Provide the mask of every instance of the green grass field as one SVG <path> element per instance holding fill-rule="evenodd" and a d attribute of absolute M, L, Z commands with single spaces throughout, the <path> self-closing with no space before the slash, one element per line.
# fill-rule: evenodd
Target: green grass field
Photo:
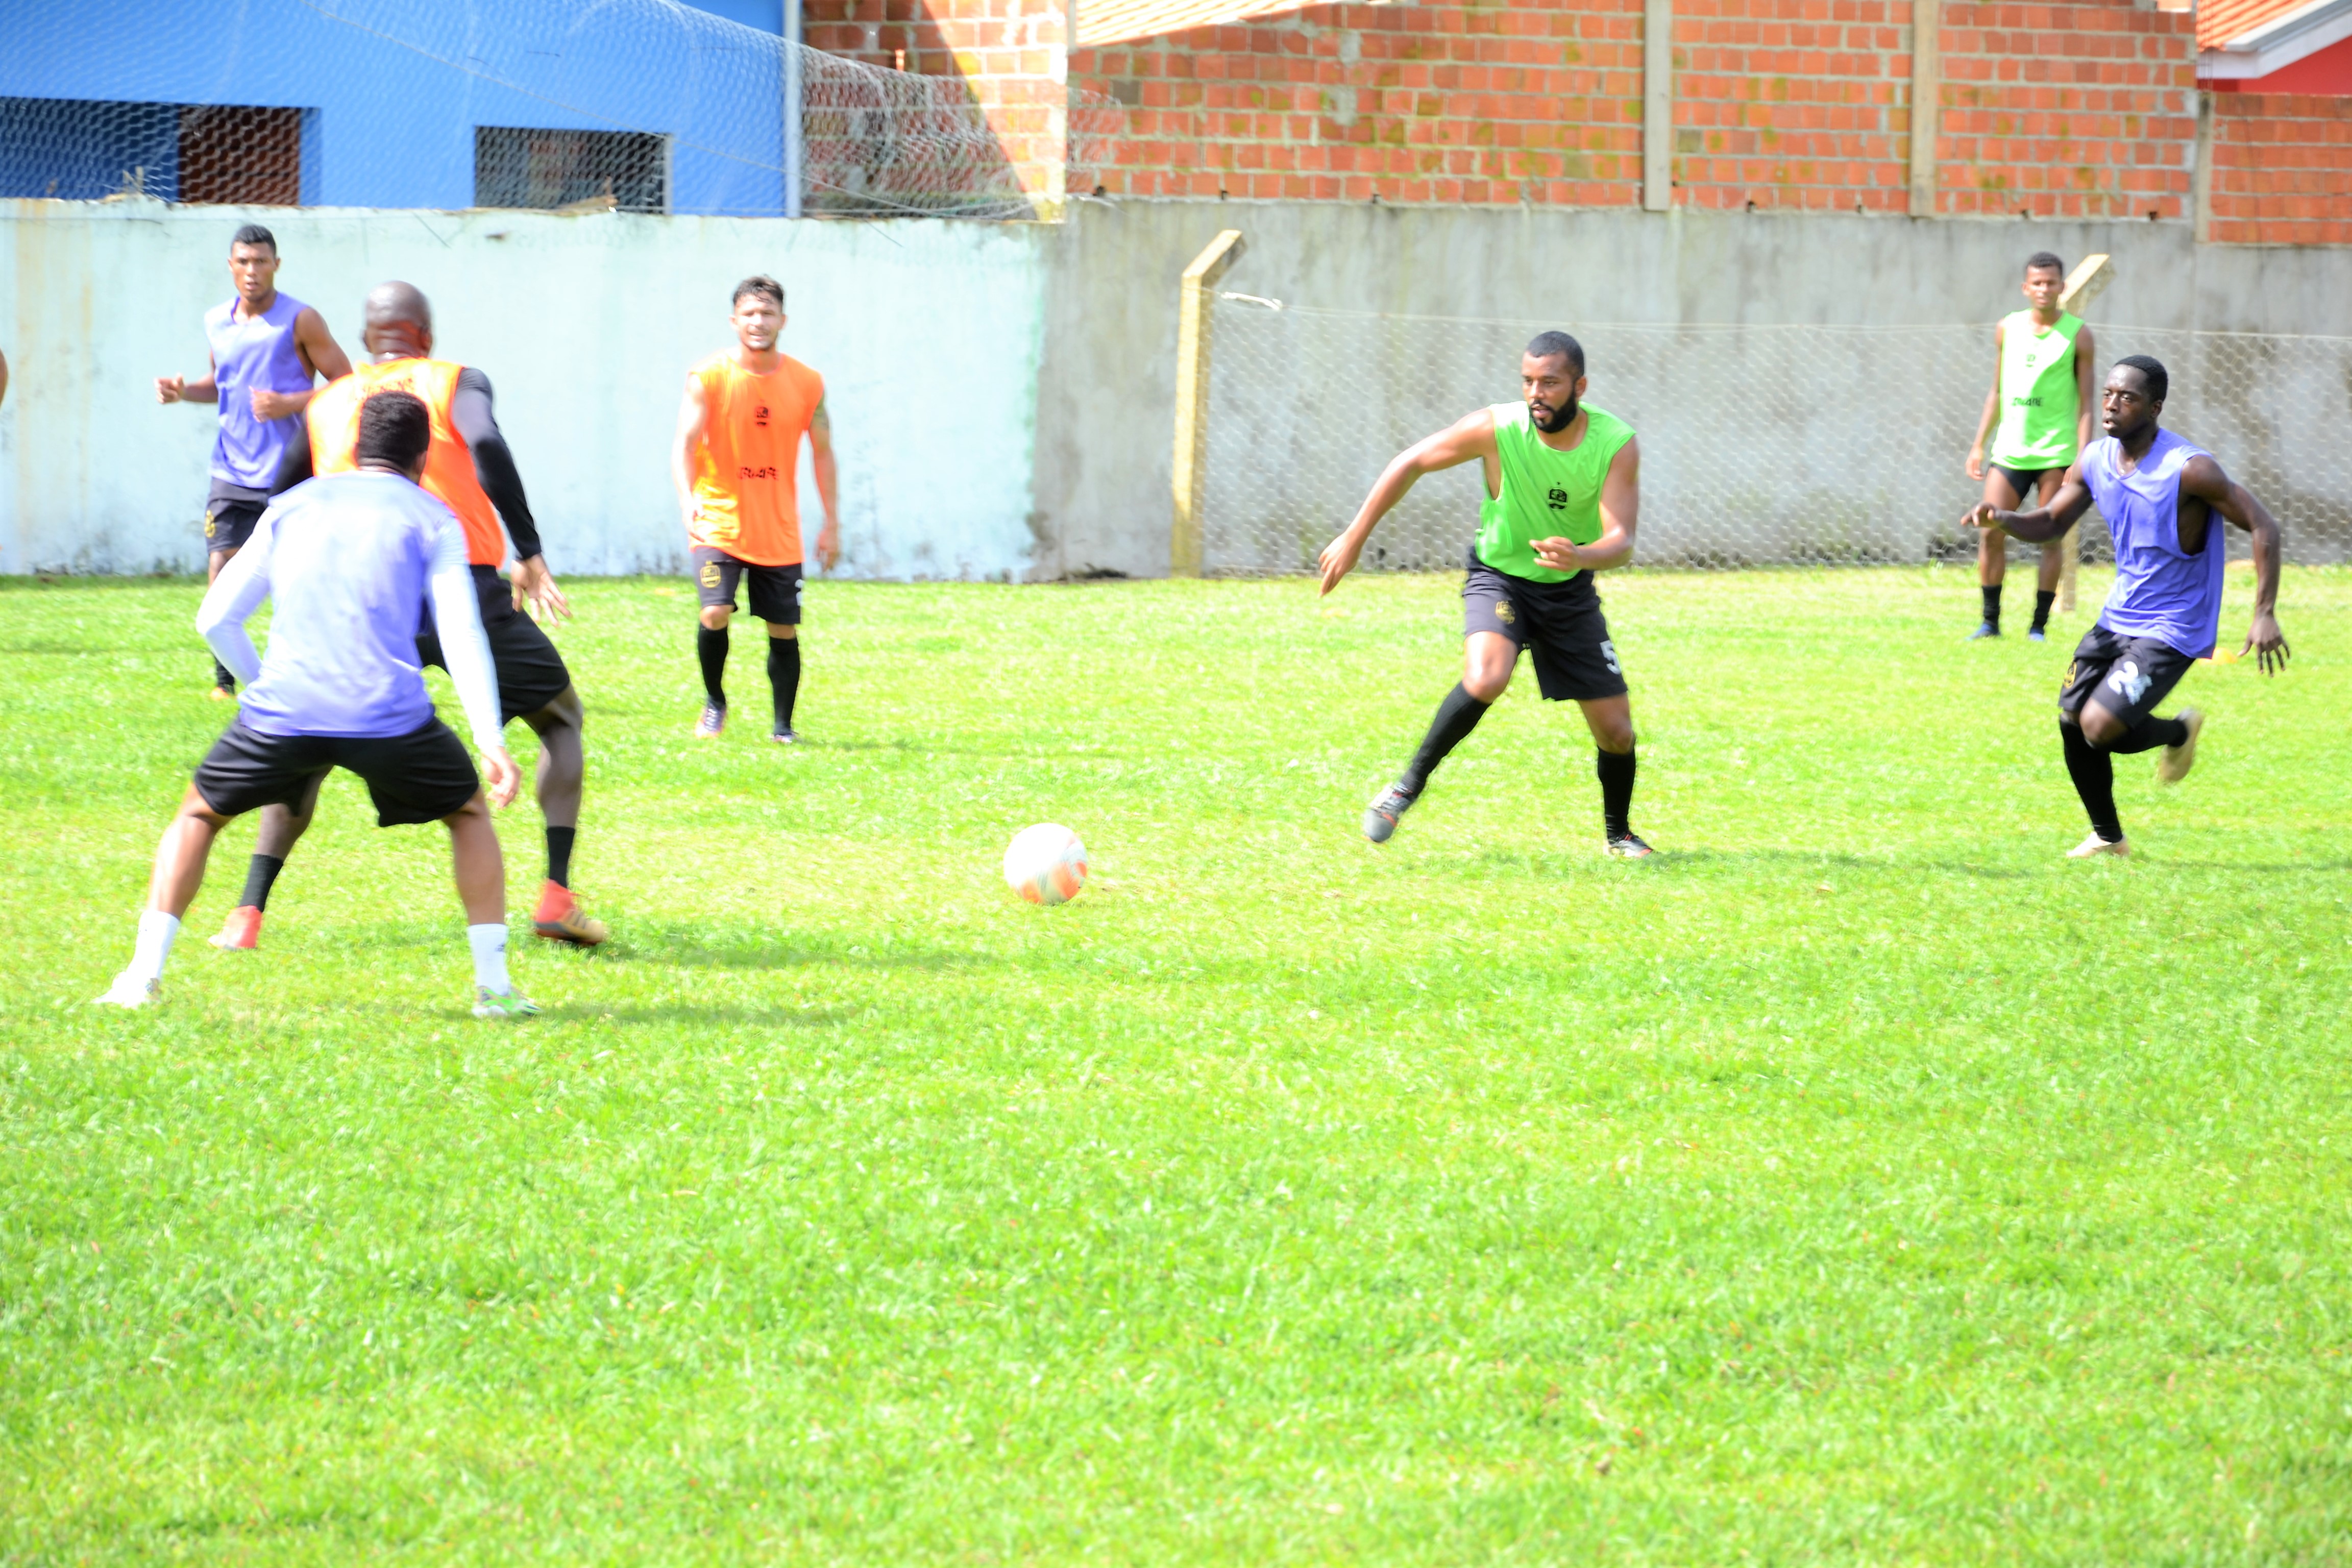
<path fill-rule="evenodd" d="M 2352 1086 L 2346 723 L 2352 703 L 2352 573 L 2294 571 L 2282 598 L 2291 673 L 2200 666 L 2182 693 L 2214 714 L 2192 779 L 2162 790 L 2146 756 L 2118 764 L 2131 863 L 2063 861 L 2085 827 L 2061 766 L 2051 700 L 2104 577 L 2049 645 L 1968 646 L 1972 580 L 1954 571 L 1626 576 L 1607 592 L 1643 737 L 1634 823 L 1664 853 L 1637 866 L 1605 860 L 1581 723 L 1515 688 L 1382 850 L 1355 830 L 1457 671 L 1456 581 L 1356 578 L 1326 605 L 1302 583 L 814 586 L 801 750 L 693 742 L 692 598 L 655 581 L 580 582 L 563 644 L 591 709 L 589 794 L 575 880 L 616 940 L 593 956 L 519 949 L 516 976 L 550 1011 L 525 1026 L 478 1024 L 440 830 L 379 832 L 347 775 L 278 885 L 261 952 L 224 956 L 203 942 L 236 894 L 251 826 L 228 832 L 151 1015 L 86 1006 L 126 957 L 156 833 L 225 712 L 206 700 L 189 583 L 0 585 L 0 1563 L 145 1562 L 1802 1563 L 2352 1563 Z M 1096 880 L 1059 910 L 1018 904 L 995 875 L 1011 832 L 1050 817 L 1085 836 Z M 518 921 L 540 877 L 539 818 L 526 797 L 501 818 Z M 755 637 L 738 633 L 733 693 L 746 721 L 765 702 Z M 2224 638 L 2242 637 L 2251 584 L 2233 572 Z"/>

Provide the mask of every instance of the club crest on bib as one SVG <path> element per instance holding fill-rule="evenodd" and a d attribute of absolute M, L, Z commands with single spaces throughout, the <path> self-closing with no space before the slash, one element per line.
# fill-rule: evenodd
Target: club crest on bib
<path fill-rule="evenodd" d="M 1569 500 L 1569 496 L 1563 489 L 1558 486 L 1553 486 L 1548 490 L 1547 502 L 1550 509 L 1557 511 L 1566 510 Z"/>
<path fill-rule="evenodd" d="M 756 405 L 753 412 L 754 426 L 764 428 L 769 426 L 771 419 L 770 409 L 764 405 Z"/>

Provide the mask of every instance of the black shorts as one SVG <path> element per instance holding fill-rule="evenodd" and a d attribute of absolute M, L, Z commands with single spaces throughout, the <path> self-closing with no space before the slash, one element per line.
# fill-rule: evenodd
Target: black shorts
<path fill-rule="evenodd" d="M 1541 696 L 1548 700 L 1587 700 L 1625 695 L 1628 689 L 1590 572 L 1556 583 L 1526 579 L 1495 570 L 1473 555 L 1463 591 L 1465 635 L 1491 631 L 1507 637 L 1530 654 Z"/>
<path fill-rule="evenodd" d="M 802 617 L 803 565 L 768 566 L 744 562 L 713 546 L 695 546 L 690 550 L 701 606 L 737 606 L 736 590 L 739 577 L 749 581 L 749 613 L 752 617 L 774 625 L 799 625 Z"/>
<path fill-rule="evenodd" d="M 2095 623 L 2081 639 L 2062 686 L 2058 705 L 2063 715 L 2078 716 L 2085 703 L 2094 700 L 2129 727 L 2136 727 L 2172 691 L 2196 658 L 2155 637 L 2124 636 Z"/>
<path fill-rule="evenodd" d="M 194 773 L 194 786 L 211 810 L 228 817 L 277 803 L 299 809 L 314 783 L 337 765 L 351 770 L 366 782 L 382 827 L 439 820 L 462 808 L 481 787 L 463 742 L 436 718 L 404 736 L 381 738 L 266 735 L 247 728 L 240 717 L 220 736 Z"/>
<path fill-rule="evenodd" d="M 554 645 L 527 614 L 514 607 L 511 586 L 491 566 L 472 565 L 481 620 L 495 667 L 502 723 L 546 707 L 572 685 L 569 672 Z M 421 665 L 447 668 L 445 655 L 432 625 L 429 605 L 416 641 Z"/>
<path fill-rule="evenodd" d="M 208 492 L 204 521 L 207 554 L 238 550 L 246 543 L 268 504 L 268 492 L 237 486 L 215 477 Z"/>
<path fill-rule="evenodd" d="M 2043 473 L 2054 473 L 2062 478 L 2068 465 L 2061 465 L 2053 469 L 2021 470 L 1996 463 L 1990 466 L 1992 471 L 2004 477 L 2011 486 L 2021 504 L 2028 507 L 2038 505 L 2036 485 Z"/>

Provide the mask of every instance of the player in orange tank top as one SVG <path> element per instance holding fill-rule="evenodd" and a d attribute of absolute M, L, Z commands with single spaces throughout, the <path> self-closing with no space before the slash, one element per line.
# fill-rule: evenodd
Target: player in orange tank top
<path fill-rule="evenodd" d="M 307 413 L 309 440 L 290 443 L 272 493 L 313 477 L 352 468 L 361 407 L 376 392 L 413 393 L 427 406 L 431 433 L 422 485 L 455 512 L 464 529 L 484 632 L 491 648 L 504 721 L 520 719 L 541 737 L 534 785 L 546 826 L 547 873 L 533 917 L 538 936 L 579 946 L 601 944 L 608 934 L 604 924 L 584 915 L 568 883 L 584 779 L 583 708 L 559 651 L 522 605 L 551 622 L 569 618 L 571 607 L 549 568 L 510 450 L 495 420 L 489 380 L 480 370 L 434 358 L 430 301 L 410 284 L 390 281 L 372 290 L 365 303 L 363 343 L 373 359 L 314 395 Z M 267 889 L 310 821 L 315 792 L 297 812 L 279 805 L 264 808 L 248 888 Z M 262 905 L 251 900 L 236 909 L 215 945 L 248 949 L 257 944 Z M 420 663 L 443 665 L 440 639 L 428 626 L 416 637 Z M 515 561 L 510 582 L 497 574 L 511 535 Z"/>
<path fill-rule="evenodd" d="M 757 275 L 736 285 L 730 319 L 738 339 L 736 350 L 713 355 L 689 373 L 673 449 L 673 478 L 683 511 L 700 605 L 698 647 L 707 699 L 694 733 L 700 739 L 722 734 L 727 712 L 723 677 L 738 583 L 748 579 L 751 615 L 767 624 L 774 742 L 797 742 L 793 718 L 801 671 L 799 639 L 803 558 L 796 477 L 801 440 L 806 435 L 825 521 L 814 546 L 818 561 L 829 572 L 838 560 L 836 473 L 821 375 L 775 347 L 784 321 L 782 288 L 772 279 Z"/>

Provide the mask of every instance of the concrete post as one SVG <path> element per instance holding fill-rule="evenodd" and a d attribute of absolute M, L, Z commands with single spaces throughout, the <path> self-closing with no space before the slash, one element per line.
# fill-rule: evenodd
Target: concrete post
<path fill-rule="evenodd" d="M 1180 314 L 1171 489 L 1173 507 L 1171 543 L 1171 576 L 1199 577 L 1203 570 L 1203 543 L 1199 509 L 1204 477 L 1211 363 L 1211 313 L 1214 286 L 1245 249 L 1242 231 L 1230 228 L 1220 233 L 1184 270 L 1180 287 Z"/>
<path fill-rule="evenodd" d="M 1672 73 L 1673 0 L 1644 0 L 1643 103 L 1643 209 L 1663 213 L 1672 206 L 1673 109 L 1674 98 Z"/>
<path fill-rule="evenodd" d="M 783 61 L 782 147 L 783 164 L 782 216 L 793 219 L 803 216 L 803 19 L 801 0 L 783 0 Z"/>
<path fill-rule="evenodd" d="M 1936 161 L 1940 89 L 1940 0 L 1913 0 L 1912 73 L 1910 100 L 1909 214 L 1916 218 L 1936 216 Z"/>

